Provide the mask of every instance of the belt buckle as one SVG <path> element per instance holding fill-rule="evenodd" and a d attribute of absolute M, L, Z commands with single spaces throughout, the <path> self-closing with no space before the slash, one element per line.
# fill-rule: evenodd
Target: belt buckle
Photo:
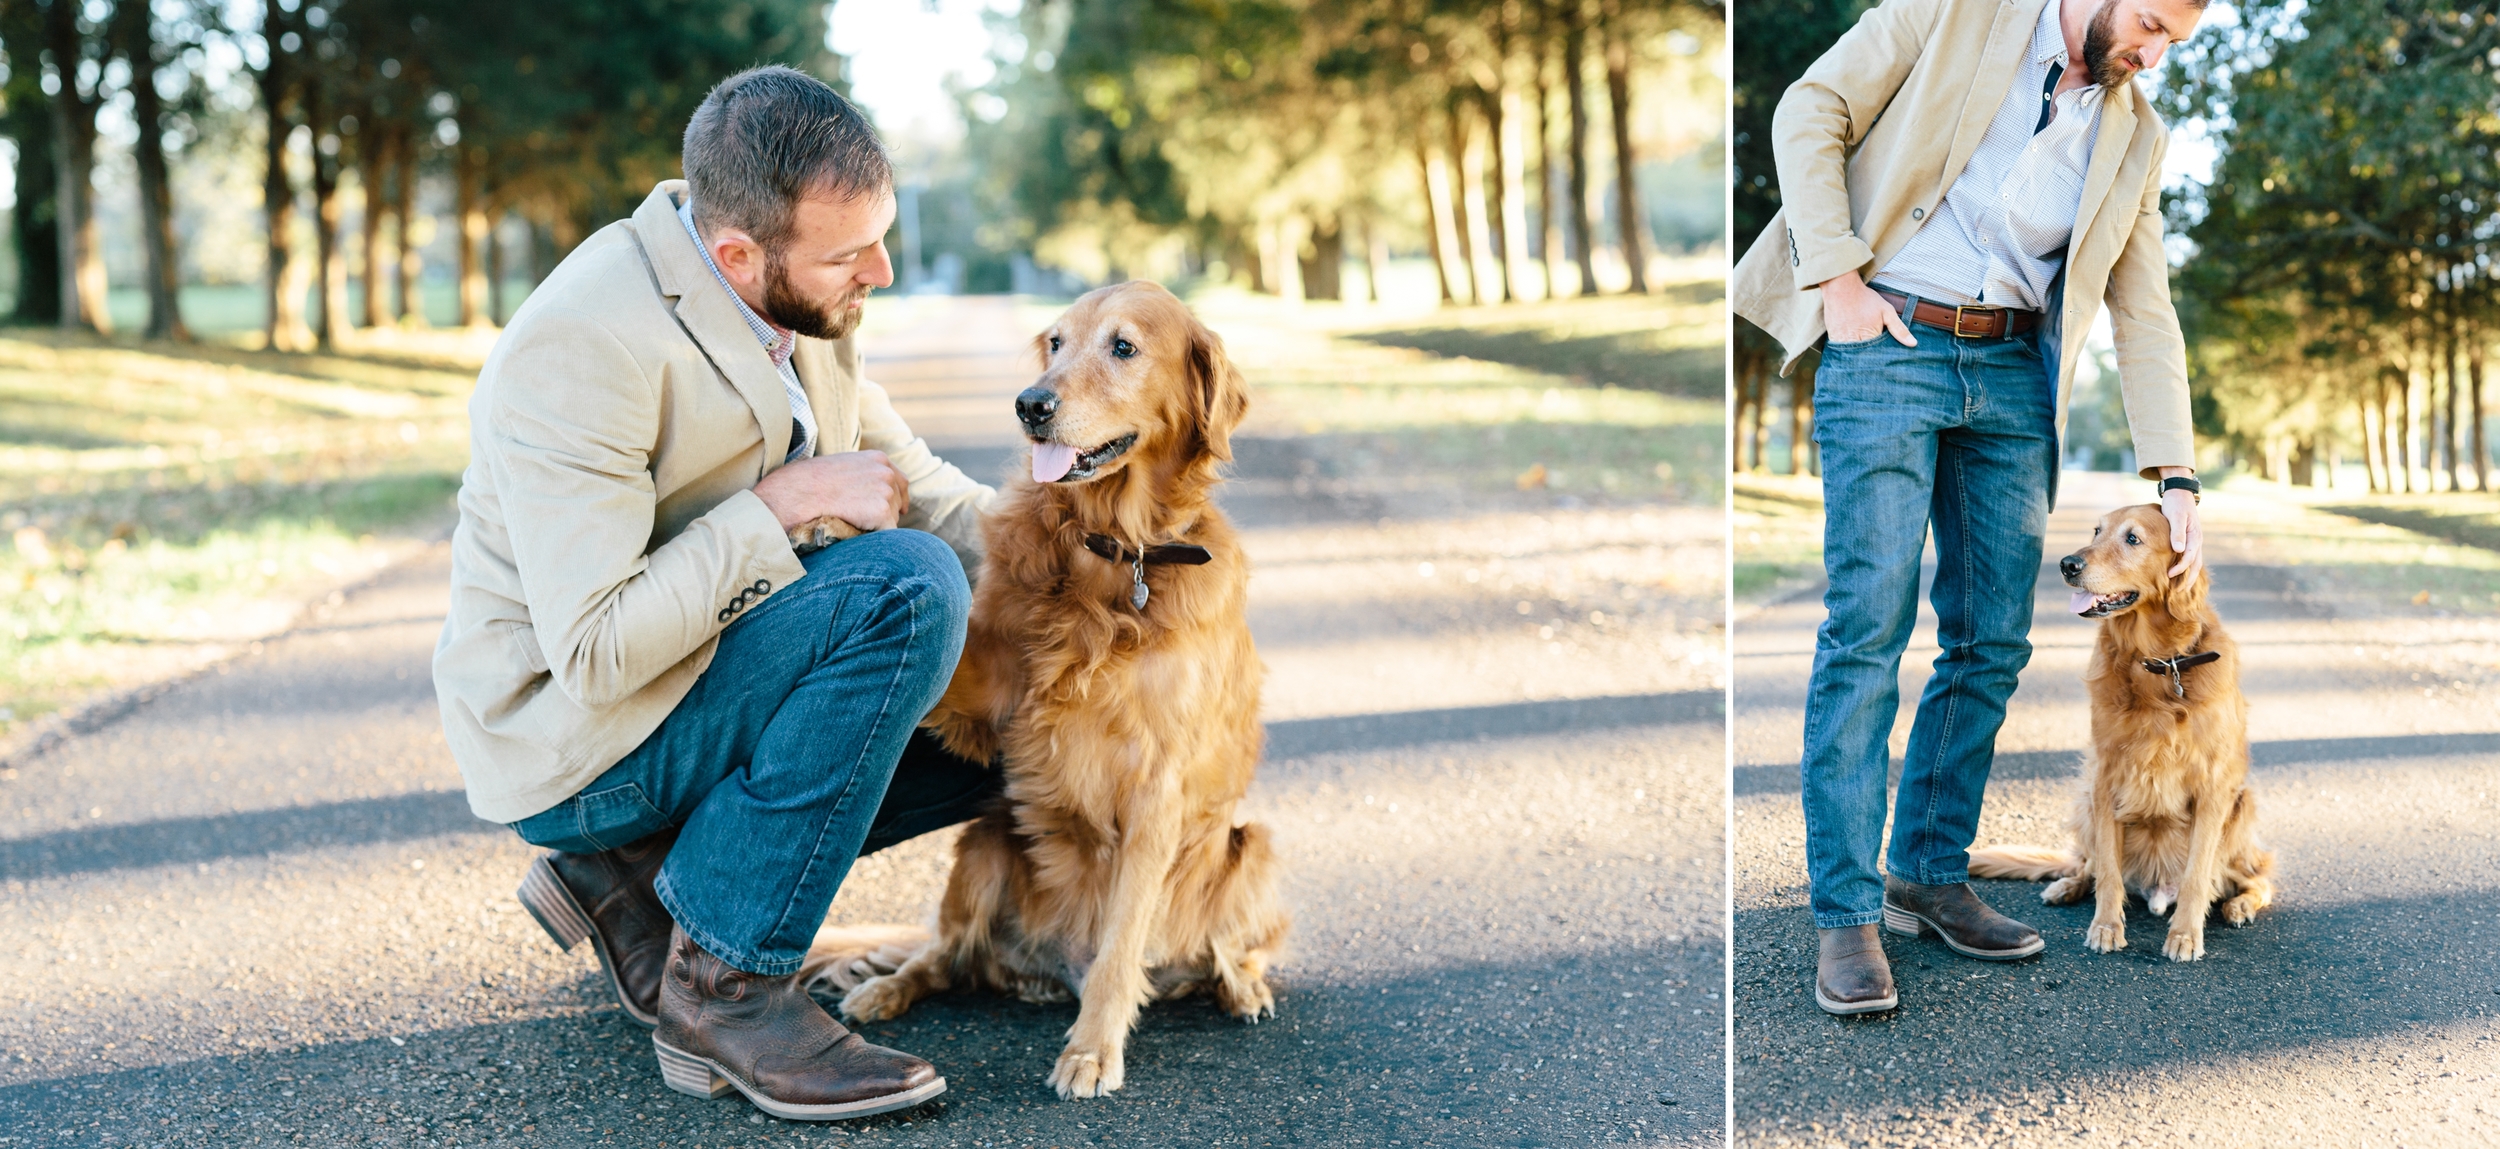
<path fill-rule="evenodd" d="M 1967 332 L 1962 325 L 1965 311 L 1976 310 L 1986 313 L 1994 313 L 2001 317 L 2003 309 L 1989 306 L 1971 305 L 1955 305 L 1952 331 L 1959 338 L 1976 338 L 1992 336 L 1994 332 L 1987 331 L 1975 332 Z"/>

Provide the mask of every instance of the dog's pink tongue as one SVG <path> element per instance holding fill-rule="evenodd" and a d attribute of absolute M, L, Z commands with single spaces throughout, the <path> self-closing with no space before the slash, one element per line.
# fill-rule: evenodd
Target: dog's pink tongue
<path fill-rule="evenodd" d="M 2070 612 L 2079 615 L 2090 609 L 2095 604 L 2097 597 L 2090 592 L 2078 589 L 2073 591 L 2069 606 Z"/>
<path fill-rule="evenodd" d="M 1057 481 L 1072 469 L 1077 453 L 1073 446 L 1057 443 L 1036 442 L 1031 445 L 1031 476 L 1036 483 L 1049 483 Z"/>

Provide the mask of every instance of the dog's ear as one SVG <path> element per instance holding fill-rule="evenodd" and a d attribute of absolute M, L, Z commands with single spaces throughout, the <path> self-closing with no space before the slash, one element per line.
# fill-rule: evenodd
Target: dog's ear
<path fill-rule="evenodd" d="M 1230 436 L 1247 412 L 1248 403 L 1247 384 L 1226 353 L 1220 336 L 1192 317 L 1188 355 L 1191 401 L 1204 455 L 1218 461 L 1231 461 Z"/>
<path fill-rule="evenodd" d="M 2179 576 L 2171 577 L 2167 575 L 2168 566 L 2177 564 L 2176 552 L 2168 552 L 2163 570 L 2167 580 L 2164 598 L 2165 609 L 2174 618 L 2192 618 L 2201 616 L 2208 612 L 2210 576 L 2206 567 L 2200 564 L 2194 569 Z"/>

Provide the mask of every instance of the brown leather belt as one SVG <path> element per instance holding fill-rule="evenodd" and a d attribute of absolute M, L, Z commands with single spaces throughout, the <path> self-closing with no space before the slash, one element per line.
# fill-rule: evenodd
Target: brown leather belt
<path fill-rule="evenodd" d="M 1874 292 L 1912 322 L 1947 331 L 1964 338 L 1992 338 L 2023 334 L 2040 326 L 2041 312 L 1986 306 L 1948 306 L 1919 299 L 1912 309 L 1912 297 L 1876 287 Z"/>

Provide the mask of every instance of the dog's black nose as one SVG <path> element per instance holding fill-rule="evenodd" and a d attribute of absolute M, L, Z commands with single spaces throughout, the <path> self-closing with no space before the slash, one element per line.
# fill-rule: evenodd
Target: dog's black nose
<path fill-rule="evenodd" d="M 2068 555 L 2059 560 L 2059 568 L 2064 577 L 2070 580 L 2080 575 L 2084 569 L 2085 563 L 2080 555 Z"/>
<path fill-rule="evenodd" d="M 1053 392 L 1037 387 L 1031 387 L 1018 394 L 1015 405 L 1018 418 L 1028 431 L 1037 433 L 1051 421 L 1059 405 L 1059 397 Z"/>

